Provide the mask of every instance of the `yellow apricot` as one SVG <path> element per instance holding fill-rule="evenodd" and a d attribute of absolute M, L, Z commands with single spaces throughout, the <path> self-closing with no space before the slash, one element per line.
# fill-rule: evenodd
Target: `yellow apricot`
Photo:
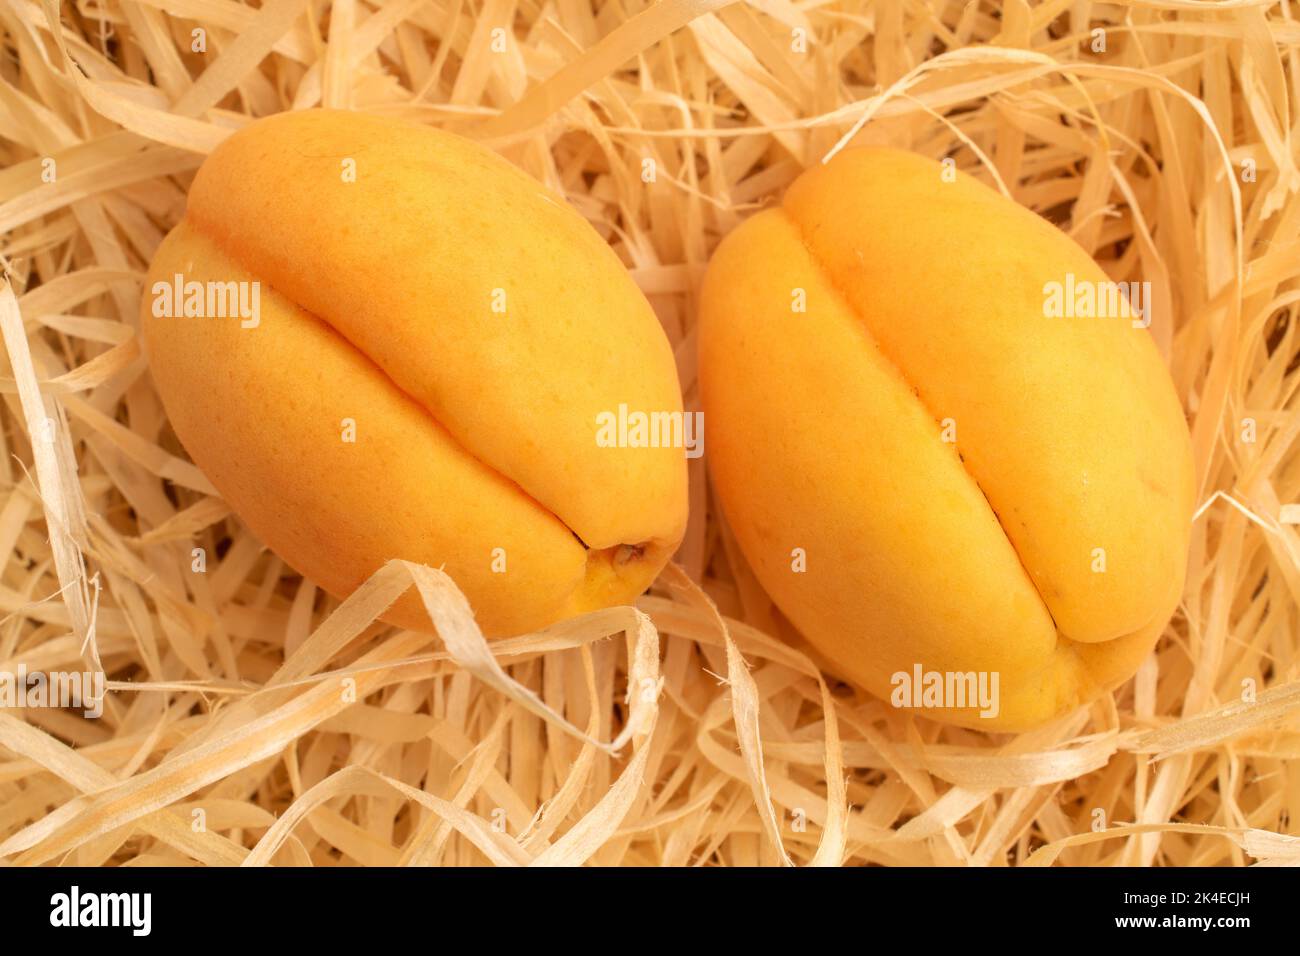
<path fill-rule="evenodd" d="M 1131 677 L 1167 622 L 1181 595 L 1194 493 L 1190 443 L 1183 411 L 1133 295 L 1130 312 L 1086 317 L 1085 288 L 1107 300 L 1115 285 L 1081 247 L 1051 224 L 974 179 L 913 154 L 887 149 L 850 149 L 799 176 L 779 206 L 754 215 L 719 246 L 704 280 L 699 334 L 700 375 L 713 485 L 741 550 L 779 609 L 844 676 L 899 706 L 922 704 L 935 719 L 985 729 L 1024 730 L 1084 703 Z M 997 702 L 975 706 L 961 675 L 997 675 Z M 914 678 L 930 674 L 967 695 L 922 700 Z"/>
<path fill-rule="evenodd" d="M 444 568 L 466 594 L 488 635 L 516 634 L 586 610 L 633 600 L 652 581 L 680 540 L 686 518 L 686 469 L 682 448 L 599 443 L 599 421 L 624 405 L 645 414 L 682 412 L 673 352 L 651 308 L 606 242 L 564 201 L 488 150 L 448 133 L 376 116 L 316 110 L 281 114 L 251 124 L 222 143 L 203 163 L 190 190 L 185 217 L 160 246 L 149 269 L 141 318 L 152 372 L 175 432 L 191 456 L 248 526 L 287 563 L 335 595 L 346 595 L 388 559 L 402 558 Z M 389 614 L 394 623 L 427 627 L 417 597 L 409 593 Z M 246 294 L 244 315 L 218 316 L 238 290 Z"/>

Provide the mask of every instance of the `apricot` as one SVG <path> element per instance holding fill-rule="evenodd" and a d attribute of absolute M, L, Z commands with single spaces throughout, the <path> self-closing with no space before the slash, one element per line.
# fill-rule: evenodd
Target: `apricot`
<path fill-rule="evenodd" d="M 484 147 L 431 128 L 357 113 L 317 110 L 274 115 L 234 133 L 205 160 L 192 184 L 184 217 L 160 245 L 150 268 L 141 310 L 144 340 L 154 378 L 175 432 L 191 456 L 250 529 L 288 564 L 335 595 L 347 595 L 391 557 L 444 568 L 465 593 L 489 636 L 521 633 L 583 611 L 630 601 L 648 586 L 680 541 L 686 518 L 686 463 L 682 448 L 601 444 L 598 423 L 623 405 L 646 414 L 682 412 L 674 355 L 656 316 L 607 242 L 562 199 Z M 390 610 L 390 620 L 413 627 L 429 626 L 412 592 Z"/>
<path fill-rule="evenodd" d="M 1168 622 L 1182 590 L 1194 490 L 1190 442 L 1184 415 L 1135 295 L 1118 301 L 1125 314 L 1107 314 L 1107 276 L 1083 249 L 1050 223 L 967 175 L 905 151 L 849 149 L 797 178 L 779 206 L 755 214 L 721 243 L 708 268 L 700 298 L 699 369 L 713 487 L 740 549 L 773 600 L 799 632 L 842 676 L 898 706 L 924 705 L 935 719 L 988 730 L 1023 730 L 1084 704 L 1130 677 Z M 923 674 L 947 679 L 995 674 L 999 700 L 989 709 L 952 694 L 922 702 L 915 678 Z"/>

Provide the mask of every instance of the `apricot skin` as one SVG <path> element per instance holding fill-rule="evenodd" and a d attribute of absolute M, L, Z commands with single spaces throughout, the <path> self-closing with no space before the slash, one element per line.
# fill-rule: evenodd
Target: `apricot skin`
<path fill-rule="evenodd" d="M 231 136 L 204 162 L 190 191 L 185 218 L 162 242 L 149 271 L 140 315 L 151 369 L 174 429 L 185 448 L 247 525 L 288 564 L 339 597 L 348 594 L 391 557 L 443 567 L 465 592 L 488 636 L 522 633 L 582 611 L 631 601 L 652 581 L 680 540 L 686 519 L 686 468 L 682 449 L 599 447 L 596 416 L 619 408 L 680 413 L 681 399 L 672 350 L 652 310 L 612 250 L 564 201 L 483 147 L 429 128 L 362 114 L 315 110 L 264 118 Z M 244 329 L 237 318 L 154 317 L 150 289 L 180 273 L 188 280 L 261 282 L 261 322 Z M 389 611 L 395 624 L 429 627 L 413 591 Z M 345 420 L 355 421 L 355 442 L 343 441 Z"/>
<path fill-rule="evenodd" d="M 1051 224 L 964 174 L 947 182 L 938 163 L 894 149 L 852 149 L 799 176 L 780 205 L 753 216 L 722 243 L 709 266 L 702 291 L 699 337 L 701 394 L 708 429 L 710 478 L 741 551 L 778 607 L 839 673 L 887 701 L 899 672 L 999 672 L 998 717 L 982 719 L 972 707 L 924 710 L 936 719 L 987 730 L 1024 730 L 1069 711 L 1130 678 L 1163 629 L 1181 596 L 1194 491 L 1190 442 L 1183 413 L 1150 334 L 1126 318 L 1047 318 L 1043 311 L 1045 283 L 1108 278 L 1083 249 Z M 806 293 L 806 313 L 791 309 L 798 289 Z M 793 569 L 795 548 L 806 554 L 806 571 Z M 957 440 L 943 441 L 948 418 Z"/>

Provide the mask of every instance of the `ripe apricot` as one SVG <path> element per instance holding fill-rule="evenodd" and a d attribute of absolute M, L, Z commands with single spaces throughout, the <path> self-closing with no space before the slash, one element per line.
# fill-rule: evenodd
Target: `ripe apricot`
<path fill-rule="evenodd" d="M 460 137 L 405 122 L 355 113 L 315 110 L 272 115 L 233 134 L 206 159 L 193 182 L 184 219 L 162 242 L 149 271 L 142 311 L 144 339 L 155 381 L 178 437 L 221 494 L 257 535 L 293 567 L 336 595 L 346 595 L 391 557 L 443 567 L 467 595 L 488 635 L 517 634 L 584 610 L 630 601 L 652 581 L 680 540 L 686 517 L 686 464 L 680 447 L 601 447 L 598 420 L 625 405 L 646 414 L 682 412 L 673 352 L 651 308 L 605 240 L 561 199 L 496 155 Z M 413 593 L 391 611 L 391 620 L 417 627 L 428 625 Z M 210 302 L 257 302 L 257 317 L 206 315 Z M 187 286 L 231 291 L 190 299 Z"/>
<path fill-rule="evenodd" d="M 889 700 L 903 675 L 995 673 L 1000 677 L 997 715 L 946 698 L 930 716 L 983 729 L 1018 730 L 1040 723 L 1093 698 L 1131 676 L 1165 626 L 1182 593 L 1193 497 L 1193 471 L 1187 426 L 1167 371 L 1140 316 L 1060 308 L 1062 289 L 1107 292 L 1107 276 L 1081 247 L 1045 220 L 970 177 L 913 154 L 889 149 L 849 149 L 798 177 L 779 206 L 754 215 L 722 242 L 708 269 L 701 298 L 700 375 L 712 482 L 734 535 L 761 583 L 792 623 L 846 677 Z"/>

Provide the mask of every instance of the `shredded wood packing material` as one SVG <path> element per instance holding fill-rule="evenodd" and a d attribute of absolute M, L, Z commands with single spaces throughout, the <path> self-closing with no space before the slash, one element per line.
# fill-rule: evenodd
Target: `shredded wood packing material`
<path fill-rule="evenodd" d="M 84 672 L 106 680 L 102 716 L 43 706 L 0 709 L 0 860 L 15 864 L 230 865 L 840 865 L 1285 865 L 1300 862 L 1300 665 L 1299 409 L 1300 183 L 1295 132 L 1300 26 L 1291 3 L 1267 0 L 1083 2 L 687 0 L 542 4 L 512 0 L 204 0 L 9 0 L 0 7 L 0 224 L 3 427 L 0 431 L 0 672 Z M 1173 620 L 1135 678 L 1092 707 L 1022 735 L 975 733 L 902 712 L 826 676 L 746 568 L 709 494 L 703 458 L 691 461 L 691 517 L 681 551 L 636 608 L 611 608 L 489 645 L 451 579 L 437 570 L 394 560 L 341 603 L 292 573 L 243 526 L 181 449 L 159 404 L 136 333 L 143 274 L 207 152 L 254 117 L 320 105 L 411 119 L 477 139 L 565 197 L 608 241 L 652 304 L 674 348 L 688 411 L 698 409 L 694 319 L 703 269 L 718 242 L 752 212 L 777 200 L 802 169 L 849 145 L 886 144 L 957 164 L 1069 232 L 1116 280 L 1152 283 L 1153 334 L 1191 423 L 1198 492 L 1186 586 Z M 430 613 L 438 637 L 375 623 L 385 607 L 410 590 Z"/>

